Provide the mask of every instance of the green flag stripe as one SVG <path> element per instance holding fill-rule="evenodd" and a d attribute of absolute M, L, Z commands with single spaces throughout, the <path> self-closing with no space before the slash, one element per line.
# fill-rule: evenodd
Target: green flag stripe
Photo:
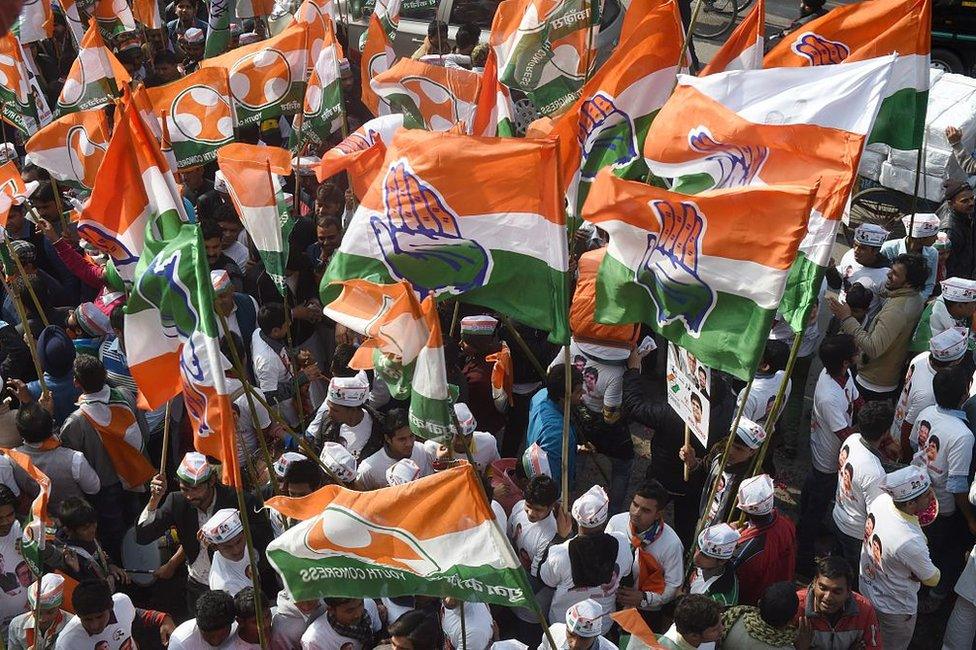
<path fill-rule="evenodd" d="M 883 100 L 872 131 L 868 139 L 868 144 L 880 142 L 902 150 L 918 149 L 922 143 L 928 96 L 928 91 L 920 91 L 910 88 L 904 88 Z"/>
<path fill-rule="evenodd" d="M 809 317 L 810 309 L 817 303 L 825 269 L 809 259 L 801 252 L 797 256 L 790 270 L 779 310 L 785 320 L 796 333 L 802 331 Z"/>

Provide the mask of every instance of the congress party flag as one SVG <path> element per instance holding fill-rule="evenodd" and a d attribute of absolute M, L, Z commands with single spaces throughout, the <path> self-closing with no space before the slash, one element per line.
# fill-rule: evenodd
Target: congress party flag
<path fill-rule="evenodd" d="M 404 115 L 398 113 L 394 113 L 369 120 L 335 146 L 326 151 L 316 172 L 317 179 L 321 182 L 340 172 L 348 170 L 350 181 L 357 199 L 361 201 L 379 170 L 387 148 L 391 144 L 394 133 L 403 126 Z"/>
<path fill-rule="evenodd" d="M 47 510 L 51 492 L 51 482 L 48 476 L 35 465 L 29 455 L 15 449 L 2 449 L 3 453 L 39 486 L 38 494 L 32 501 L 26 522 L 23 527 L 21 551 L 33 574 L 37 576 L 44 574 L 43 564 L 41 556 L 46 544 L 46 526 L 49 521 L 48 510 Z"/>
<path fill-rule="evenodd" d="M 489 307 L 532 327 L 547 330 L 554 342 L 568 339 L 567 251 L 565 217 L 556 174 L 556 150 L 553 141 L 486 138 L 404 129 L 396 133 L 379 174 L 360 204 L 322 280 L 322 303 L 327 304 L 339 292 L 328 284 L 358 277 L 384 283 L 408 280 L 421 297 L 432 291 L 439 297 L 462 296 L 463 301 Z"/>
<path fill-rule="evenodd" d="M 66 21 L 71 32 L 75 43 L 80 44 L 88 27 L 86 20 L 88 15 L 93 9 L 93 0 L 57 0 L 59 4 L 64 12 Z M 86 17 L 82 18 L 81 7 L 78 5 L 86 5 Z"/>
<path fill-rule="evenodd" d="M 472 135 L 495 137 L 511 137 L 516 135 L 515 109 L 509 89 L 498 80 L 498 71 L 497 56 L 493 49 L 489 49 L 481 80 L 471 132 Z"/>
<path fill-rule="evenodd" d="M 115 388 L 106 386 L 98 393 L 84 393 L 78 400 L 79 411 L 88 423 L 98 435 L 116 472 L 119 476 L 125 489 L 142 486 L 151 480 L 157 472 L 145 456 L 143 436 L 135 412 L 126 397 Z"/>
<path fill-rule="evenodd" d="M 411 390 L 408 413 L 409 425 L 415 435 L 425 440 L 433 440 L 441 444 L 448 445 L 457 432 L 453 422 L 454 411 L 448 383 L 444 347 L 439 318 L 434 298 L 432 294 L 425 298 L 421 306 L 425 326 L 428 336 L 416 359 L 410 384 Z"/>
<path fill-rule="evenodd" d="M 309 64 L 306 25 L 296 22 L 278 36 L 238 48 L 216 57 L 205 59 L 200 64 L 201 68 L 217 67 L 228 71 L 230 90 L 233 99 L 237 122 L 241 126 L 296 112 L 301 108 L 306 79 L 306 70 Z"/>
<path fill-rule="evenodd" d="M 698 73 L 703 76 L 728 70 L 753 70 L 762 68 L 765 42 L 765 0 L 756 0 L 752 9 L 735 29 L 709 63 Z"/>
<path fill-rule="evenodd" d="M 12 32 L 0 37 L 0 90 L 0 110 L 2 110 L 2 119 L 16 129 L 26 138 L 34 134 L 39 127 L 38 111 L 31 90 L 30 73 L 25 63 L 24 51 Z"/>
<path fill-rule="evenodd" d="M 533 599 L 527 578 L 485 500 L 473 468 L 466 464 L 398 486 L 360 493 L 331 484 L 301 499 L 274 496 L 267 504 L 288 517 L 303 520 L 268 545 L 268 557 L 293 600 L 313 600 L 324 596 L 362 598 L 419 595 L 454 598 L 507 606 L 531 606 Z"/>
<path fill-rule="evenodd" d="M 375 76 L 393 66 L 396 56 L 393 50 L 393 43 L 398 28 L 401 0 L 377 0 L 370 16 L 365 38 L 361 46 L 361 71 L 362 101 L 375 116 L 387 115 L 391 112 L 388 104 L 373 92 L 370 82 Z"/>
<path fill-rule="evenodd" d="M 70 187 L 89 193 L 92 189 L 108 147 L 110 129 L 104 112 L 100 110 L 87 110 L 68 114 L 57 119 L 37 132 L 26 144 L 26 160 L 48 170 L 52 177 Z"/>
<path fill-rule="evenodd" d="M 10 198 L 16 206 L 21 204 L 37 186 L 37 183 L 32 183 L 33 187 L 28 188 L 23 179 L 20 172 L 12 159 L 0 164 L 0 192 Z"/>
<path fill-rule="evenodd" d="M 274 7 L 274 0 L 236 0 L 236 14 L 238 18 L 252 18 L 270 16 Z"/>
<path fill-rule="evenodd" d="M 294 129 L 290 138 L 290 149 L 297 151 L 299 143 L 310 143 L 317 146 L 323 145 L 329 140 L 331 135 L 341 128 L 344 112 L 339 65 L 339 45 L 335 42 L 330 21 L 327 26 L 327 37 L 319 49 L 319 53 L 306 86 L 302 114 L 296 115 L 293 121 Z"/>
<path fill-rule="evenodd" d="M 162 86 L 147 89 L 147 93 L 156 114 L 166 119 L 166 129 L 176 162 L 176 167 L 180 170 L 203 165 L 216 159 L 218 149 L 234 140 L 234 116 L 231 104 L 227 70 L 223 68 L 202 68 L 178 80 Z"/>
<path fill-rule="evenodd" d="M 71 67 L 58 99 L 56 111 L 59 116 L 76 111 L 96 109 L 106 105 L 121 96 L 120 87 L 128 83 L 130 78 L 116 58 L 106 47 L 93 18 L 80 44 L 78 55 Z"/>
<path fill-rule="evenodd" d="M 902 150 L 917 149 L 921 147 L 924 130 L 929 84 L 929 71 L 931 44 L 931 0 L 897 0 L 889 2 L 876 2 L 868 0 L 835 8 L 787 36 L 766 55 L 764 63 L 765 68 L 784 67 L 806 67 L 873 60 L 897 54 L 889 84 L 868 143 L 880 142 Z"/>
<path fill-rule="evenodd" d="M 422 128 L 433 131 L 447 131 L 460 122 L 466 134 L 472 127 L 481 75 L 472 71 L 435 65 L 404 57 L 390 68 L 376 75 L 370 82 L 374 92 L 388 103 L 393 111 L 403 113 L 405 128 Z"/>
<path fill-rule="evenodd" d="M 132 11 L 127 0 L 96 0 L 94 7 L 94 17 L 97 22 L 100 33 L 104 39 L 114 39 L 121 34 L 136 31 L 136 24 Z"/>
<path fill-rule="evenodd" d="M 799 186 L 750 187 L 711 191 L 694 196 L 681 195 L 640 182 L 619 179 L 603 169 L 592 186 L 581 216 L 609 233 L 609 246 L 597 276 L 596 321 L 608 324 L 647 323 L 666 338 L 691 352 L 704 364 L 747 380 L 754 374 L 801 240 L 806 235 L 806 224 L 816 189 Z"/>
<path fill-rule="evenodd" d="M 211 58 L 225 53 L 229 48 L 231 39 L 230 26 L 231 0 L 209 0 L 208 5 L 208 22 L 204 53 L 205 58 Z"/>
<path fill-rule="evenodd" d="M 45 40 L 53 36 L 54 21 L 51 0 L 25 0 L 21 12 L 12 29 L 20 43 L 25 44 Z"/>
<path fill-rule="evenodd" d="M 862 150 L 884 96 L 894 59 L 890 57 L 836 66 L 823 66 L 812 69 L 774 69 L 724 72 L 702 77 L 679 76 L 678 87 L 652 124 L 643 152 L 653 174 L 667 181 L 674 190 L 691 195 L 704 190 L 755 185 L 790 184 L 812 185 L 819 177 L 819 189 L 795 265 L 791 272 L 779 311 L 797 332 L 805 326 L 810 307 L 816 302 L 823 272 L 829 263 L 838 226 L 853 185 Z"/>
<path fill-rule="evenodd" d="M 159 10 L 159 3 L 155 0 L 132 0 L 132 17 L 148 30 L 162 29 L 166 27 Z"/>

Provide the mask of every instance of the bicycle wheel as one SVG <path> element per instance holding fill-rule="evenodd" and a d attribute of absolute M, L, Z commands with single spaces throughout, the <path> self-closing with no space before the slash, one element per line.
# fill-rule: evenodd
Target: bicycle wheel
<path fill-rule="evenodd" d="M 714 39 L 722 36 L 732 29 L 737 17 L 739 9 L 737 0 L 695 0 L 701 3 L 696 22 L 692 31 L 693 35 L 701 38 Z"/>

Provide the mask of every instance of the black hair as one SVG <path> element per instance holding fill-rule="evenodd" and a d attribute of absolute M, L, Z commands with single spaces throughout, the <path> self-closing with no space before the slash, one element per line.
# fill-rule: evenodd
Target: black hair
<path fill-rule="evenodd" d="M 110 325 L 113 329 L 113 330 L 124 331 L 124 316 L 125 318 L 124 304 L 121 303 L 113 307 L 109 317 Z"/>
<path fill-rule="evenodd" d="M 17 412 L 16 425 L 17 430 L 25 442 L 35 444 L 44 441 L 53 434 L 53 419 L 50 413 L 36 402 L 31 402 L 26 404 L 22 404 Z"/>
<path fill-rule="evenodd" d="M 73 375 L 74 379 L 85 393 L 93 393 L 102 390 L 106 384 L 107 373 L 103 363 L 97 358 L 89 354 L 79 354 L 75 359 L 73 365 Z"/>
<path fill-rule="evenodd" d="M 429 23 L 427 30 L 427 36 L 432 39 L 436 38 L 439 34 L 442 39 L 447 40 L 448 26 L 444 21 L 438 20 L 434 20 Z"/>
<path fill-rule="evenodd" d="M 273 329 L 283 327 L 287 321 L 285 309 L 283 304 L 278 302 L 272 302 L 261 306 L 257 315 L 257 321 L 260 328 L 264 334 L 269 335 Z"/>
<path fill-rule="evenodd" d="M 342 232 L 342 226 L 340 220 L 334 216 L 326 215 L 316 218 L 316 227 L 326 228 L 331 226 L 336 228 L 340 232 Z"/>
<path fill-rule="evenodd" d="M 255 592 L 253 588 L 249 586 L 244 588 L 234 596 L 234 605 L 236 617 L 240 619 L 250 619 L 256 616 L 257 609 L 255 605 L 257 600 L 258 605 L 262 610 L 268 608 L 268 600 L 261 591 Z"/>
<path fill-rule="evenodd" d="M 161 65 L 178 65 L 180 60 L 175 53 L 168 50 L 163 50 L 156 53 L 153 59 L 153 67 Z"/>
<path fill-rule="evenodd" d="M 890 428 L 894 418 L 894 410 L 889 400 L 871 401 L 865 403 L 858 413 L 857 419 L 861 436 L 870 442 L 877 442 Z"/>
<path fill-rule="evenodd" d="M 953 366 L 939 370 L 933 379 L 933 391 L 936 403 L 940 407 L 947 409 L 958 409 L 968 395 L 969 387 L 972 377 L 972 371 L 962 366 Z"/>
<path fill-rule="evenodd" d="M 221 223 L 233 222 L 238 224 L 242 223 L 235 207 L 230 201 L 217 206 L 213 215 L 213 222 L 219 225 Z"/>
<path fill-rule="evenodd" d="M 815 560 L 816 576 L 820 576 L 831 580 L 844 579 L 849 587 L 853 581 L 853 572 L 849 563 L 843 556 L 830 555 L 819 557 Z"/>
<path fill-rule="evenodd" d="M 222 237 L 222 230 L 215 219 L 209 218 L 200 221 L 201 236 L 204 241 Z"/>
<path fill-rule="evenodd" d="M 330 367 L 334 376 L 348 377 L 355 376 L 359 371 L 348 367 L 357 349 L 354 345 L 342 343 L 337 345 L 334 352 L 330 363 Z"/>
<path fill-rule="evenodd" d="M 322 599 L 326 605 L 330 607 L 337 607 L 349 602 L 362 602 L 363 599 L 359 598 L 347 597 L 327 597 Z"/>
<path fill-rule="evenodd" d="M 558 501 L 559 497 L 559 487 L 550 476 L 544 475 L 540 475 L 532 478 L 529 482 L 523 494 L 526 503 L 535 506 L 541 506 L 550 507 Z"/>
<path fill-rule="evenodd" d="M 845 298 L 846 302 L 851 309 L 865 310 L 869 308 L 874 297 L 873 292 L 862 284 L 858 282 L 854 282 L 846 292 Z"/>
<path fill-rule="evenodd" d="M 113 609 L 112 591 L 105 581 L 97 579 L 90 579 L 83 581 L 76 586 L 72 595 L 71 604 L 77 616 L 86 616 L 101 613 Z"/>
<path fill-rule="evenodd" d="M 819 353 L 820 359 L 828 373 L 832 376 L 836 375 L 841 371 L 844 362 L 849 360 L 856 354 L 856 345 L 852 336 L 848 334 L 838 334 L 824 339 L 820 346 Z"/>
<path fill-rule="evenodd" d="M 471 48 L 478 44 L 482 30 L 478 25 L 469 22 L 464 23 L 459 26 L 455 36 L 455 42 L 458 49 L 466 49 Z"/>
<path fill-rule="evenodd" d="M 566 372 L 566 368 L 565 364 L 561 363 L 553 366 L 549 369 L 546 379 L 546 387 L 549 394 L 549 398 L 555 400 L 563 397 L 565 392 Z M 571 382 L 574 389 L 583 384 L 583 377 L 581 372 L 574 366 L 570 366 L 571 372 Z"/>
<path fill-rule="evenodd" d="M 33 203 L 46 203 L 55 201 L 55 193 L 52 182 L 49 179 L 44 181 L 40 181 L 38 186 L 32 194 Z"/>
<path fill-rule="evenodd" d="M 383 434 L 385 438 L 390 438 L 394 435 L 396 431 L 409 426 L 409 411 L 405 408 L 394 408 L 387 412 L 383 428 Z"/>
<path fill-rule="evenodd" d="M 769 339 L 766 343 L 763 353 L 761 363 L 770 365 L 770 372 L 776 372 L 785 369 L 788 359 L 790 350 L 788 345 L 783 341 Z M 704 369 L 700 365 L 699 369 Z"/>
<path fill-rule="evenodd" d="M 209 632 L 232 626 L 236 617 L 235 600 L 228 592 L 220 590 L 207 590 L 197 599 L 195 609 L 197 628 L 203 632 Z"/>
<path fill-rule="evenodd" d="M 690 400 L 696 402 L 701 408 L 703 405 L 702 400 L 697 393 L 693 392 L 690 395 Z"/>
<path fill-rule="evenodd" d="M 97 521 L 97 513 L 93 507 L 84 498 L 78 497 L 70 497 L 61 502 L 58 518 L 62 525 L 70 529 L 77 528 Z"/>
<path fill-rule="evenodd" d="M 927 440 L 927 445 L 933 445 L 938 451 L 941 447 L 941 443 L 939 439 L 938 435 L 930 435 Z"/>
<path fill-rule="evenodd" d="M 759 612 L 762 620 L 772 627 L 781 628 L 787 625 L 795 616 L 798 609 L 799 603 L 795 588 L 792 582 L 782 581 L 770 585 L 765 591 L 759 602 Z"/>
<path fill-rule="evenodd" d="M 289 483 L 302 484 L 308 484 L 314 490 L 322 486 L 324 481 L 323 473 L 317 463 L 309 459 L 301 459 L 293 462 L 289 464 L 285 472 L 284 480 Z"/>
<path fill-rule="evenodd" d="M 656 502 L 658 509 L 664 509 L 670 501 L 670 495 L 666 488 L 657 479 L 645 480 L 638 488 L 635 494 L 643 498 L 653 500 Z"/>
<path fill-rule="evenodd" d="M 0 484 L 0 506 L 8 505 L 15 508 L 19 499 L 10 488 L 5 485 Z"/>
<path fill-rule="evenodd" d="M 414 609 L 407 612 L 400 616 L 388 629 L 391 637 L 405 637 L 410 640 L 414 650 L 435 650 L 438 644 L 439 636 L 439 626 L 430 615 L 422 611 Z"/>
<path fill-rule="evenodd" d="M 920 254 L 910 254 L 906 253 L 897 256 L 891 263 L 892 268 L 896 264 L 900 264 L 905 268 L 906 274 L 906 280 L 908 284 L 917 290 L 921 290 L 925 285 L 928 279 L 929 272 L 928 265 L 924 257 Z"/>
<path fill-rule="evenodd" d="M 678 602 L 674 612 L 674 623 L 678 632 L 683 635 L 692 634 L 702 634 L 708 629 L 718 624 L 722 608 L 716 601 L 702 594 L 686 595 Z"/>

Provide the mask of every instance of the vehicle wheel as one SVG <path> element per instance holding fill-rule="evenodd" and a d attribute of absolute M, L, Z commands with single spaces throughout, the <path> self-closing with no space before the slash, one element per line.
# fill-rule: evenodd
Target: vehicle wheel
<path fill-rule="evenodd" d="M 724 35 L 734 26 L 738 11 L 738 0 L 695 0 L 702 3 L 698 13 L 697 20 L 692 31 L 693 35 L 701 38 L 714 39 Z M 691 9 L 694 13 L 694 2 Z"/>
<path fill-rule="evenodd" d="M 878 225 L 889 231 L 894 238 L 903 237 L 906 232 L 900 218 L 911 211 L 912 197 L 903 193 L 883 187 L 872 187 L 856 193 L 852 198 L 851 203 L 849 228 L 851 232 L 863 223 L 870 223 Z"/>
<path fill-rule="evenodd" d="M 518 99 L 513 98 L 515 127 L 516 132 L 519 136 L 523 136 L 529 124 L 540 117 L 532 100 L 527 97 L 523 97 Z"/>
<path fill-rule="evenodd" d="M 963 62 L 958 55 L 948 50 L 940 48 L 936 48 L 931 51 L 931 67 L 950 73 L 964 74 L 965 70 Z"/>

